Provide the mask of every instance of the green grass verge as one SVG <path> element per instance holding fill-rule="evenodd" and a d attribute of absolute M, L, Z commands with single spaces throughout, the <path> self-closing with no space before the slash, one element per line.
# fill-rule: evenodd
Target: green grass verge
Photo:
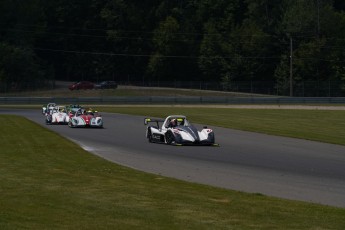
<path fill-rule="evenodd" d="M 22 117 L 4 115 L 0 115 L 1 130 L 0 139 L 0 229 L 199 229 L 345 229 L 345 209 L 267 197 L 259 194 L 249 194 L 190 183 L 136 171 L 131 169 L 114 164 L 87 152 L 74 143 L 51 131 Z"/>
<path fill-rule="evenodd" d="M 215 126 L 255 132 L 306 139 L 323 142 L 345 145 L 345 110 L 317 110 L 259 109 L 241 109 L 219 108 L 197 108 L 175 107 L 166 107 L 162 108 L 154 107 L 128 107 L 103 107 L 99 109 L 102 111 L 146 116 L 165 117 L 172 114 L 181 114 L 185 115 L 194 123 L 206 124 L 211 126 Z"/>

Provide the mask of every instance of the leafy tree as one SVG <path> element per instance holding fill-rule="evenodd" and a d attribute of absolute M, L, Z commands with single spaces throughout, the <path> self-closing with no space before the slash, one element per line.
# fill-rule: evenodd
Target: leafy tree
<path fill-rule="evenodd" d="M 200 46 L 200 52 L 199 65 L 202 72 L 205 80 L 212 80 L 219 81 L 222 77 L 226 77 L 225 79 L 228 84 L 232 79 L 231 72 L 230 72 L 228 63 L 231 59 L 226 59 L 228 51 L 230 48 L 228 43 L 224 43 L 224 40 L 221 34 L 217 31 L 215 26 L 215 22 L 210 21 L 205 24 L 205 34 Z"/>
<path fill-rule="evenodd" d="M 35 55 L 32 50 L 19 48 L 5 43 L 0 43 L 0 80 L 4 85 L 4 90 L 20 90 L 33 89 L 38 88 L 44 86 L 44 81 L 46 77 L 40 62 Z"/>
<path fill-rule="evenodd" d="M 34 51 L 34 44 L 36 40 L 44 31 L 44 22 L 43 11 L 40 0 L 14 1 L 2 0 L 0 6 L 0 22 L 2 29 L 1 28 L 0 45 L 0 54 L 1 58 L 0 63 L 0 71 L 1 75 L 0 80 L 6 89 L 24 90 L 29 88 L 33 89 L 44 86 L 45 79 L 48 80 L 52 78 L 48 65 L 39 59 Z"/>
<path fill-rule="evenodd" d="M 223 7 L 227 9 L 222 18 L 216 17 L 213 21 L 209 20 L 205 27 L 209 36 L 205 37 L 201 45 L 201 51 L 200 66 L 205 74 L 216 73 L 222 79 L 226 81 L 239 80 L 262 80 L 263 76 L 268 80 L 266 73 L 272 70 L 270 57 L 273 55 L 270 52 L 271 37 L 267 35 L 264 31 L 265 26 L 259 25 L 252 17 L 246 18 L 242 16 L 246 14 L 259 13 L 255 10 L 257 3 L 247 1 L 236 4 L 233 2 Z M 241 8 L 242 20 L 238 20 L 238 14 L 234 11 Z M 207 57 L 215 57 L 208 60 Z"/>
<path fill-rule="evenodd" d="M 340 47 L 344 45 L 341 39 L 337 39 L 343 36 L 342 32 L 344 28 L 343 14 L 337 13 L 333 9 L 333 1 L 323 0 L 302 0 L 297 3 L 294 1 L 285 1 L 286 10 L 281 25 L 281 32 L 285 31 L 286 35 L 285 36 L 292 37 L 293 41 L 293 79 L 294 85 L 298 87 L 303 81 L 311 80 L 315 81 L 336 80 L 340 80 L 342 75 L 342 68 L 339 66 L 342 54 L 334 47 Z M 282 59 L 281 63 L 275 73 L 278 84 L 288 80 L 282 81 L 283 77 L 281 73 L 289 73 L 289 64 Z M 286 47 L 286 52 L 285 56 L 290 56 L 288 44 Z M 285 78 L 289 79 L 289 74 L 285 74 Z M 282 39 L 285 35 L 281 34 Z M 337 21 L 336 25 L 333 23 Z M 283 63 L 288 64 L 284 66 Z M 289 42 L 284 43 L 289 44 Z"/>
<path fill-rule="evenodd" d="M 89 80 L 96 80 L 97 76 L 96 71 L 97 67 L 94 63 L 101 63 L 102 57 L 98 54 L 106 51 L 105 44 L 106 35 L 104 30 L 102 30 L 102 21 L 100 17 L 100 10 L 103 6 L 104 1 L 98 0 L 74 1 L 59 0 L 55 1 L 43 1 L 42 4 L 45 11 L 46 25 L 46 30 L 44 35 L 37 41 L 36 45 L 39 55 L 45 59 L 48 59 L 54 65 L 56 73 L 59 79 L 76 80 L 88 79 Z"/>
<path fill-rule="evenodd" d="M 0 0 L 0 40 L 2 54 L 9 56 L 1 58 L 0 79 L 8 84 L 17 78 L 13 75 L 18 73 L 12 70 L 13 66 L 33 74 L 35 78 L 53 79 L 55 74 L 57 79 L 98 81 L 107 79 L 145 81 L 197 80 L 223 82 L 228 89 L 233 81 L 276 81 L 277 88 L 282 95 L 287 93 L 290 74 L 290 37 L 293 41 L 293 75 L 295 88 L 305 81 L 345 81 L 344 56 L 345 10 L 343 1 L 337 0 L 214 0 L 161 0 L 126 1 L 122 0 L 95 0 L 73 1 L 62 0 L 50 1 L 35 0 L 21 1 Z M 29 62 L 27 68 L 21 63 L 13 62 Z M 24 80 L 28 77 L 23 73 L 19 74 Z M 52 72 L 50 66 L 54 67 Z"/>
<path fill-rule="evenodd" d="M 203 79 L 210 81 L 223 81 L 227 89 L 230 82 L 237 76 L 233 68 L 234 64 L 240 60 L 231 41 L 231 37 L 232 29 L 235 28 L 238 22 L 236 20 L 242 17 L 237 17 L 237 11 L 240 7 L 239 1 L 202 1 L 198 9 L 197 14 L 200 21 L 203 25 L 202 31 L 203 33 L 203 37 L 200 44 L 199 59 L 199 67 L 203 74 Z"/>
<path fill-rule="evenodd" d="M 179 25 L 176 19 L 170 16 L 168 16 L 165 21 L 162 22 L 159 27 L 155 32 L 153 39 L 155 49 L 155 53 L 150 59 L 149 66 L 148 64 L 149 71 L 153 76 L 155 80 L 161 80 L 159 76 L 163 76 L 169 79 L 175 79 L 174 72 L 174 64 L 173 66 L 174 61 L 173 59 L 175 55 L 177 55 L 174 44 L 177 38 L 179 29 Z"/>

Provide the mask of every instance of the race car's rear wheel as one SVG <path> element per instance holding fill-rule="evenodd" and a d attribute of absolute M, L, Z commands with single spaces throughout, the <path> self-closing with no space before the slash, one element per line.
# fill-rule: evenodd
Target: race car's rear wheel
<path fill-rule="evenodd" d="M 175 143 L 175 138 L 171 131 L 168 131 L 165 135 L 166 143 L 171 145 L 171 144 Z"/>

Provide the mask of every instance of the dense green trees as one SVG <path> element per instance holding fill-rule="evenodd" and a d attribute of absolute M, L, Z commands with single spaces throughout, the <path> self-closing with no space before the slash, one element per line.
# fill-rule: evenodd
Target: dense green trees
<path fill-rule="evenodd" d="M 22 1 L 0 0 L 0 77 L 1 89 L 9 90 L 14 87 L 24 89 L 31 85 L 39 87 L 53 79 L 99 81 L 105 79 L 113 79 L 119 81 L 137 81 L 145 83 L 156 81 L 209 81 L 221 83 L 224 89 L 232 89 L 232 83 L 240 81 L 263 82 L 274 82 L 275 92 L 284 95 L 289 94 L 291 76 L 296 89 L 307 81 L 319 82 L 332 81 L 340 82 L 339 89 L 345 86 L 344 50 L 345 46 L 345 4 L 340 0 L 167 0 L 156 1 L 152 0 L 133 1 L 115 0 L 90 0 L 76 1 L 58 0 L 54 1 L 32 0 Z"/>

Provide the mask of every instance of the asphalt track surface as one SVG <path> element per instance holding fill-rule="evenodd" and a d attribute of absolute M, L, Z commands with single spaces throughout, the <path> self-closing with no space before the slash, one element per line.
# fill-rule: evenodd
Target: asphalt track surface
<path fill-rule="evenodd" d="M 345 208 L 345 146 L 335 145 L 297 139 L 274 136 L 209 126 L 215 131 L 216 141 L 221 147 L 189 146 L 172 146 L 149 143 L 145 137 L 144 117 L 107 113 L 103 113 L 104 129 L 94 129 L 72 128 L 62 125 L 45 125 L 43 116 L 39 110 L 16 110 L 0 109 L 0 114 L 16 114 L 24 116 L 31 120 L 60 134 L 77 143 L 86 150 L 113 162 L 139 170 L 156 174 L 218 187 L 252 193 L 258 193 L 276 197 L 310 202 Z"/>

